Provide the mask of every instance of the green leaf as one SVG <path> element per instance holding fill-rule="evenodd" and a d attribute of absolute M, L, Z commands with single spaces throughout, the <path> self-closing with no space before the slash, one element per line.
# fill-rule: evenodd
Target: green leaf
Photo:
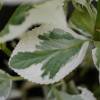
<path fill-rule="evenodd" d="M 32 5 L 27 5 L 23 4 L 23 5 L 18 6 L 15 11 L 12 15 L 11 17 L 3 29 L 2 31 L 1 29 L 0 36 L 1 37 L 8 33 L 9 31 L 9 25 L 19 25 L 23 23 L 25 19 L 28 14 L 27 12 L 32 8 Z"/>
<path fill-rule="evenodd" d="M 27 68 L 27 67 L 32 65 L 33 64 L 37 64 L 41 62 L 47 58 L 48 57 L 55 52 L 57 51 L 55 50 L 53 51 L 38 51 L 31 53 L 32 52 L 28 52 L 22 53 L 24 52 L 19 52 L 18 54 L 13 57 L 10 63 L 11 66 L 14 66 L 14 68 L 22 69 Z"/>
<path fill-rule="evenodd" d="M 21 69 L 26 68 L 32 65 L 33 64 L 38 64 L 44 61 L 45 62 L 42 68 L 43 72 L 42 76 L 49 75 L 49 78 L 53 78 L 60 69 L 62 67 L 74 56 L 78 53 L 81 47 L 84 42 L 83 40 L 78 40 L 74 38 L 70 35 L 68 33 L 61 31 L 63 30 L 57 30 L 57 29 L 51 32 L 47 33 L 46 33 L 40 37 L 40 34 L 38 38 L 41 41 L 40 44 L 36 45 L 37 49 L 38 50 L 32 53 L 30 52 L 21 52 L 11 58 L 10 62 L 10 66 L 11 66 L 17 69 Z"/>
<path fill-rule="evenodd" d="M 82 9 L 86 9 L 86 10 L 89 14 L 90 16 L 96 18 L 96 9 L 92 3 L 92 0 L 72 0 L 73 3 L 75 8 L 76 9 L 81 11 Z"/>
<path fill-rule="evenodd" d="M 95 18 L 90 16 L 88 12 L 83 8 L 82 10 L 74 10 L 74 12 L 72 14 L 71 18 L 69 20 L 70 27 L 71 27 L 76 30 L 80 32 L 82 34 L 86 36 L 92 36 L 90 35 L 94 33 L 95 19 Z"/>
<path fill-rule="evenodd" d="M 98 0 L 97 9 L 97 13 L 95 26 L 94 39 L 94 40 L 99 41 L 100 41 L 100 0 Z"/>
<path fill-rule="evenodd" d="M 8 75 L 2 71 L 0 71 L 0 98 L 3 98 L 2 99 L 3 100 L 7 99 L 8 96 L 11 89 L 11 80 L 10 80 Z M 1 99 L 0 99 L 0 100 L 1 100 Z"/>
<path fill-rule="evenodd" d="M 100 0 L 98 0 L 97 12 L 96 23 L 96 29 L 100 28 Z"/>

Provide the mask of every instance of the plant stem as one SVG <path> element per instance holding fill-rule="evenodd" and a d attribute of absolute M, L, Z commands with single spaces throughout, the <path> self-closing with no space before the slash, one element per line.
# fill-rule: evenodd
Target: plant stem
<path fill-rule="evenodd" d="M 0 44 L 0 49 L 4 51 L 4 53 L 8 55 L 9 57 L 11 54 L 11 50 L 7 48 L 6 44 Z"/>
<path fill-rule="evenodd" d="M 73 94 L 79 94 L 79 92 L 73 80 L 71 80 L 67 85 L 67 91 Z"/>
<path fill-rule="evenodd" d="M 10 79 L 13 81 L 17 81 L 24 80 L 24 78 L 17 76 L 9 76 L 9 80 Z"/>
<path fill-rule="evenodd" d="M 45 98 L 43 99 L 48 100 L 48 95 L 47 95 L 49 91 L 48 92 L 48 87 L 47 86 L 43 86 L 43 90 Z"/>
<path fill-rule="evenodd" d="M 61 98 L 56 88 L 54 87 L 53 86 L 52 91 L 53 93 L 56 98 L 56 100 L 61 100 Z"/>

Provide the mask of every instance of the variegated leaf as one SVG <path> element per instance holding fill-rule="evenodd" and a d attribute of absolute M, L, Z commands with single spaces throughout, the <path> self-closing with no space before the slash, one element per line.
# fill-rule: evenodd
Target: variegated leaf
<path fill-rule="evenodd" d="M 19 7 L 12 17 L 11 18 L 8 24 L 6 25 L 8 26 L 5 26 L 4 30 L 1 31 L 0 36 L 1 36 L 0 38 L 0 42 L 4 42 L 20 36 L 21 36 L 21 34 L 28 30 L 28 27 L 29 29 L 32 25 L 37 24 L 41 24 L 45 23 L 54 25 L 54 27 L 58 26 L 57 27 L 65 29 L 67 27 L 66 22 L 66 18 L 64 14 L 63 7 L 63 0 L 52 0 L 47 2 L 46 2 L 42 4 L 38 5 L 34 8 L 27 11 L 27 10 L 24 9 L 28 9 L 26 8 L 28 7 L 26 5 Z M 18 23 L 20 20 L 21 22 L 18 26 L 16 23 L 18 19 Z M 20 19 L 23 19 L 22 17 L 24 17 L 24 19 L 23 21 Z M 29 8 L 31 6 L 29 5 L 28 5 Z M 14 20 L 14 24 L 12 23 Z M 23 13 L 23 8 L 24 10 L 24 11 Z M 20 17 L 22 18 L 17 18 Z"/>
<path fill-rule="evenodd" d="M 78 37 L 80 35 L 76 36 L 78 35 L 74 33 L 68 26 L 66 22 L 66 17 L 64 13 L 63 7 L 64 3 L 64 0 L 52 0 L 45 2 L 41 4 L 35 6 L 35 8 L 33 8 L 25 12 L 25 14 L 28 16 L 25 16 L 25 20 L 19 25 L 14 25 L 10 23 L 8 24 L 7 29 L 6 31 L 3 30 L 4 33 L 3 36 L 0 37 L 0 42 L 3 42 L 8 41 L 15 38 L 19 37 L 31 27 L 32 25 L 37 24 L 50 24 L 55 28 L 59 28 L 69 32 L 70 33 L 74 35 L 74 37 Z M 81 36 L 78 38 L 80 38 L 84 39 L 85 38 Z M 22 10 L 20 13 L 22 14 L 21 18 L 23 15 Z M 27 7 L 23 8 L 23 9 L 27 9 L 25 8 Z M 15 16 L 16 18 L 18 17 L 16 16 Z M 2 33 L 1 31 L 0 35 Z M 20 20 L 19 18 L 18 20 Z M 16 21 L 15 19 L 14 21 Z M 20 12 L 20 9 L 19 10 Z M 13 16 L 12 17 L 13 19 Z"/>
<path fill-rule="evenodd" d="M 66 39 L 67 40 L 66 41 L 61 41 L 55 42 L 54 40 L 50 42 L 44 42 L 37 37 L 41 35 L 42 35 L 41 39 L 48 39 L 48 35 L 44 37 L 43 38 L 43 33 L 47 33 L 52 30 L 54 30 L 54 27 L 49 25 L 44 25 L 38 28 L 34 29 L 30 32 L 25 35 L 21 40 L 15 49 L 11 57 L 9 64 L 11 66 L 13 70 L 26 79 L 33 82 L 43 84 L 48 84 L 52 83 L 57 82 L 63 78 L 75 69 L 82 61 L 86 53 L 88 46 L 89 43 L 87 42 L 86 41 L 85 44 L 83 40 L 77 40 L 73 42 L 72 41 L 74 40 L 70 37 L 66 37 L 67 35 L 63 37 L 61 34 L 60 39 L 61 37 Z M 56 54 L 52 55 L 50 54 L 51 57 L 49 57 L 49 59 L 51 58 L 52 59 L 50 60 L 47 59 L 45 61 L 43 57 L 43 59 L 42 62 L 39 63 L 35 62 L 34 61 L 32 65 L 32 59 L 29 61 L 31 61 L 31 64 L 27 64 L 30 66 L 27 66 L 23 63 L 25 65 L 24 69 L 19 69 L 23 66 L 20 66 L 19 57 L 17 56 L 15 56 L 21 52 L 24 53 L 26 52 L 30 52 L 30 53 L 34 52 L 38 50 L 40 51 L 41 49 L 44 50 L 59 50 L 59 47 L 62 50 L 64 50 L 65 47 L 66 54 L 65 55 L 61 53 L 61 56 L 58 52 L 59 56 L 56 55 L 57 56 L 56 58 L 54 57 L 52 58 L 52 56 L 56 56 L 54 55 Z M 52 64 L 53 64 L 53 66 L 57 64 L 57 68 L 59 68 L 55 71 L 58 71 L 54 73 L 57 73 L 51 78 L 49 74 L 50 73 L 52 73 L 47 70 L 49 67 L 51 72 L 52 69 L 48 65 Z M 66 51 L 68 47 L 69 48 L 73 48 L 71 47 L 75 46 L 75 49 L 74 49 L 71 51 L 69 50 L 71 55 Z M 13 60 L 13 57 L 18 57 L 18 59 Z M 78 47 L 77 43 L 79 42 L 80 41 L 80 46 Z M 17 66 L 13 66 L 15 61 L 16 65 L 17 64 L 19 65 Z M 30 60 L 26 57 L 25 58 L 26 60 Z M 46 66 L 45 62 L 48 61 Z M 24 56 L 22 53 L 22 59 Z M 45 64 L 45 67 L 42 66 Z M 55 60 L 57 61 L 53 61 L 53 59 Z M 61 64 L 59 67 L 59 63 Z M 71 52 L 75 51 L 74 53 Z M 61 58 L 58 57 L 62 56 Z M 56 37 L 56 38 L 60 38 L 58 37 Z M 72 44 L 75 43 L 76 42 L 76 44 Z M 50 49 L 47 49 L 48 47 Z M 16 63 L 17 60 L 18 63 Z M 68 39 L 67 41 L 68 38 L 69 38 L 69 41 Z M 76 49 L 77 47 L 77 50 L 75 50 Z M 31 54 L 30 56 L 32 57 Z M 65 60 L 64 62 L 62 61 Z M 59 62 L 58 64 L 56 63 Z M 55 68 L 56 70 L 56 65 Z M 55 36 L 57 36 L 56 34 Z M 52 38 L 54 38 L 53 36 Z M 50 40 L 52 40 L 51 38 Z M 41 46 L 43 45 L 43 47 Z M 38 45 L 38 49 L 37 47 Z M 51 35 L 52 37 L 52 34 Z M 42 45 L 41 44 L 42 42 Z M 46 47 L 47 45 L 47 48 Z M 61 59 L 63 60 L 60 60 Z"/>

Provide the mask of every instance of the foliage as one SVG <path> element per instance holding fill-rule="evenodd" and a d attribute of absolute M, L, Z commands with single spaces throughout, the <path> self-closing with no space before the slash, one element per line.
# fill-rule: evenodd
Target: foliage
<path fill-rule="evenodd" d="M 19 42 L 12 53 L 9 60 L 9 67 L 19 75 L 23 78 L 35 83 L 40 84 L 51 84 L 56 83 L 61 81 L 67 76 L 74 72 L 75 69 L 84 61 L 87 56 L 87 54 L 86 56 L 88 50 L 92 51 L 92 54 L 90 53 L 93 59 L 93 61 L 99 73 L 99 79 L 98 79 L 100 82 L 100 28 L 99 30 L 100 24 L 100 0 L 94 2 L 98 3 L 97 4 L 97 8 L 93 5 L 92 0 L 58 0 L 48 0 L 44 2 L 44 0 L 43 1 L 42 3 L 34 1 L 33 4 L 20 4 L 12 15 L 8 22 L 2 30 L 1 29 L 0 36 L 0 49 L 2 49 L 8 55 L 10 54 L 9 51 L 4 44 L 10 40 L 17 38 L 19 39 Z M 67 91 L 57 90 L 57 88 L 53 88 L 52 94 L 53 96 L 53 100 L 96 100 L 96 99 L 91 92 L 87 89 L 80 87 L 82 88 L 76 88 L 72 87 L 72 88 L 81 90 L 81 94 L 72 95 L 66 92 Z M 1 80 L 0 91 L 4 90 L 3 92 L 0 92 L 0 96 L 6 97 L 5 93 L 6 94 L 8 94 L 8 90 L 10 90 L 10 81 L 9 76 L 1 72 L 1 76 Z M 70 1 L 73 8 L 73 10 L 71 16 L 68 16 L 68 8 Z M 32 29 L 33 30 L 28 30 L 32 25 L 36 25 L 37 23 L 39 26 Z M 0 5 L 0 9 L 2 9 L 2 5 Z M 68 21 L 65 17 L 69 17 Z M 65 12 L 67 12 L 67 15 L 65 15 Z M 6 89 L 7 87 L 7 91 L 5 91 L 5 87 Z M 67 82 L 66 85 L 68 85 Z M 67 7 L 66 9 L 64 8 Z M 84 68 L 85 70 L 85 65 Z M 70 79 L 73 80 L 75 79 Z"/>

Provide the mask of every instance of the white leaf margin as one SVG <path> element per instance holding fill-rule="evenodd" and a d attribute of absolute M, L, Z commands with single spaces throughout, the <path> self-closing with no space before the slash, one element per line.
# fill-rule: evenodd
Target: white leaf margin
<path fill-rule="evenodd" d="M 35 65 L 34 64 L 27 68 L 22 70 L 22 69 L 20 70 L 16 69 L 11 66 L 10 66 L 10 62 L 9 65 L 10 67 L 17 73 L 22 77 L 32 82 L 40 84 L 52 84 L 61 80 L 62 79 L 76 68 L 77 68 L 77 67 L 83 60 L 88 48 L 89 43 L 87 40 L 82 46 L 79 52 L 79 53 L 72 57 L 72 59 L 63 67 L 62 67 L 53 79 L 49 79 L 49 76 L 48 75 L 45 77 L 44 78 L 42 77 L 41 76 L 43 72 L 41 69 L 43 64 L 44 63 L 42 63 Z M 38 28 L 32 30 L 34 31 L 29 32 L 23 36 L 23 37 L 20 42 L 19 42 L 17 46 L 13 52 L 11 57 L 10 59 L 11 61 L 11 58 L 19 52 L 33 52 L 37 49 L 36 46 L 37 45 L 38 45 L 40 41 L 39 40 L 37 36 L 39 35 L 37 34 L 42 34 L 54 29 L 54 28 L 51 24 L 51 26 L 49 25 L 45 25 Z"/>

